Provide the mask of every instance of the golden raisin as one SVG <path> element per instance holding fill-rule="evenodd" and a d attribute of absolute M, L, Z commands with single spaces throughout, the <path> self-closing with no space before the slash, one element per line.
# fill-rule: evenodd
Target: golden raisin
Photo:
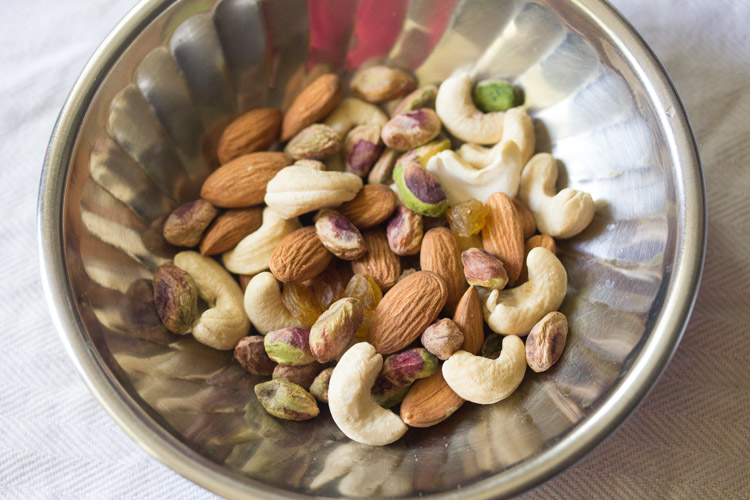
<path fill-rule="evenodd" d="M 313 291 L 303 284 L 295 283 L 285 283 L 282 295 L 282 302 L 292 315 L 308 328 L 312 326 L 318 318 L 323 312 Z"/>
<path fill-rule="evenodd" d="M 329 265 L 321 274 L 311 280 L 311 285 L 318 303 L 323 310 L 327 310 L 330 305 L 337 300 L 344 297 L 346 282 L 334 265 Z"/>
<path fill-rule="evenodd" d="M 451 230 L 459 236 L 467 237 L 479 233 L 485 225 L 485 219 L 487 214 L 487 210 L 484 205 L 479 200 L 471 199 L 452 206 L 446 212 L 446 216 L 448 220 Z"/>
<path fill-rule="evenodd" d="M 357 298 L 362 302 L 365 310 L 366 315 L 375 310 L 383 295 L 380 288 L 372 277 L 360 274 L 356 274 L 350 279 L 343 296 Z"/>

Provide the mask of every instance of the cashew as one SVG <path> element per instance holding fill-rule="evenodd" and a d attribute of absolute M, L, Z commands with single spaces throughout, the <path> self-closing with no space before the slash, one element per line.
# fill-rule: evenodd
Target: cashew
<path fill-rule="evenodd" d="M 467 142 L 478 144 L 494 144 L 502 140 L 504 112 L 498 112 L 482 113 L 474 104 L 472 98 L 472 82 L 468 73 L 460 73 L 447 79 L 440 85 L 436 99 L 436 111 L 446 129 L 457 138 Z"/>
<path fill-rule="evenodd" d="M 362 187 L 362 179 L 353 173 L 322 171 L 307 167 L 290 166 L 281 169 L 267 185 L 265 199 L 266 204 L 273 209 L 282 217 L 288 219 L 304 213 L 323 208 L 333 208 L 353 199 Z"/>
<path fill-rule="evenodd" d="M 565 297 L 567 285 L 567 274 L 562 264 L 552 252 L 542 247 L 538 247 L 531 250 L 527 257 L 528 281 L 517 287 L 501 291 L 493 290 L 486 299 L 483 309 L 486 322 L 494 332 L 505 335 L 526 335 L 538 321 L 548 313 L 557 310 Z"/>
<path fill-rule="evenodd" d="M 459 351 L 453 354 L 443 365 L 443 375 L 447 383 L 453 391 L 463 399 L 479 404 L 492 404 L 508 397 L 514 392 L 523 380 L 526 368 L 525 347 L 523 342 L 518 336 L 510 335 L 503 339 L 502 350 L 498 358 L 492 359 L 474 355 L 465 351 Z"/>
<path fill-rule="evenodd" d="M 555 186 L 558 175 L 557 161 L 549 154 L 541 153 L 532 157 L 525 167 L 522 174 L 519 196 L 526 204 L 534 216 L 537 228 L 542 234 L 546 234 L 555 238 L 569 238 L 583 231 L 593 219 L 595 208 L 592 196 L 588 193 L 568 188 L 564 188 L 555 195 Z"/>
<path fill-rule="evenodd" d="M 270 272 L 262 272 L 251 279 L 245 291 L 244 298 L 244 309 L 250 321 L 258 332 L 263 335 L 269 332 L 289 327 L 301 327 L 305 326 L 290 313 L 283 304 L 281 292 L 278 282 Z"/>
<path fill-rule="evenodd" d="M 524 166 L 534 153 L 535 145 L 535 135 L 533 122 L 524 109 L 517 107 L 506 111 L 503 123 L 502 140 L 490 149 L 474 144 L 465 144 L 460 147 L 457 152 L 464 160 L 476 168 L 482 168 L 490 165 L 497 156 L 501 153 L 505 143 L 512 141 L 518 145 L 521 153 L 521 161 Z"/>
<path fill-rule="evenodd" d="M 332 373 L 329 385 L 329 408 L 334 421 L 346 436 L 355 441 L 370 445 L 387 445 L 397 440 L 406 432 L 407 427 L 398 415 L 379 406 L 371 397 L 371 389 L 382 367 L 382 356 L 376 353 L 375 348 L 366 341 L 354 345 L 343 355 Z M 523 357 L 525 363 L 525 350 Z"/>
<path fill-rule="evenodd" d="M 301 225 L 296 218 L 288 220 L 279 216 L 273 209 L 267 207 L 263 210 L 261 227 L 241 240 L 233 249 L 222 254 L 222 261 L 227 270 L 233 273 L 246 275 L 259 273 L 269 268 L 269 260 L 276 246 L 285 236 L 301 227 Z"/>
<path fill-rule="evenodd" d="M 476 169 L 459 156 L 456 152 L 449 150 L 443 151 L 434 156 L 428 161 L 427 168 L 438 179 L 446 194 L 450 206 L 472 198 L 485 202 L 490 195 L 501 190 L 510 197 L 514 197 L 518 189 L 522 169 L 521 154 L 515 142 L 502 143 L 502 148 L 490 165 L 480 169 Z"/>
<path fill-rule="evenodd" d="M 328 116 L 323 123 L 335 130 L 344 138 L 350 130 L 356 126 L 370 124 L 375 124 L 382 127 L 388 121 L 388 117 L 381 109 L 374 105 L 359 99 L 353 98 L 345 98 L 339 104 Z"/>
<path fill-rule="evenodd" d="M 197 284 L 200 296 L 209 306 L 193 324 L 192 333 L 197 341 L 218 350 L 224 350 L 233 349 L 239 340 L 248 334 L 250 329 L 250 323 L 243 310 L 242 303 L 242 293 L 239 286 L 229 273 L 216 261 L 193 251 L 183 251 L 174 256 L 174 263 L 189 274 Z"/>

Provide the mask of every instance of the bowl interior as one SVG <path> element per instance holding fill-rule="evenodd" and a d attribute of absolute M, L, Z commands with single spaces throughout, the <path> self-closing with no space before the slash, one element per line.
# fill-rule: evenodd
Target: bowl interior
<path fill-rule="evenodd" d="M 686 243 L 686 200 L 698 167 L 679 150 L 689 134 L 682 111 L 654 61 L 637 61 L 623 39 L 638 42 L 610 9 L 598 2 L 457 0 L 264 1 L 244 0 L 189 0 L 142 3 L 96 57 L 103 79 L 81 83 L 89 93 L 77 105 L 76 128 L 69 131 L 69 145 L 61 163 L 61 263 L 75 325 L 64 330 L 74 356 L 95 393 L 117 419 L 149 451 L 185 475 L 226 496 L 315 494 L 327 496 L 415 496 L 462 490 L 477 496 L 503 495 L 531 485 L 578 457 L 617 425 L 648 389 L 675 346 L 692 299 L 695 276 L 682 291 L 675 283 L 687 251 L 695 275 L 700 233 Z M 579 237 L 559 242 L 559 254 L 569 274 L 569 291 L 561 309 L 570 319 L 570 336 L 562 360 L 546 374 L 528 373 L 522 385 L 509 399 L 491 406 L 467 405 L 444 423 L 428 429 L 414 429 L 392 446 L 373 448 L 348 441 L 326 415 L 305 424 L 278 420 L 265 413 L 253 395 L 254 378 L 233 363 L 231 353 L 216 351 L 164 331 L 149 299 L 152 271 L 176 252 L 160 237 L 163 218 L 177 205 L 197 197 L 202 180 L 216 165 L 213 149 L 217 135 L 232 117 L 255 106 L 286 106 L 301 88 L 322 72 L 336 71 L 347 81 L 352 69 L 377 59 L 412 70 L 423 84 L 442 81 L 459 67 L 469 69 L 475 77 L 503 76 L 523 87 L 529 111 L 535 120 L 539 151 L 550 151 L 562 165 L 559 184 L 589 191 L 597 202 L 596 219 Z"/>

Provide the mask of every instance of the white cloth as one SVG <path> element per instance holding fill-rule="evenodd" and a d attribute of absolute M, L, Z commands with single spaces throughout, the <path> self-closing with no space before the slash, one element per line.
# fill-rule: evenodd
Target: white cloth
<path fill-rule="evenodd" d="M 671 76 L 687 108 L 698 141 L 706 180 L 709 211 L 708 249 L 701 291 L 686 334 L 670 365 L 645 401 L 610 438 L 571 468 L 527 494 L 524 498 L 750 498 L 750 338 L 750 169 L 750 94 L 747 83 L 750 79 L 750 1 L 744 0 L 616 0 L 612 1 L 651 46 Z M 56 117 L 71 86 L 95 48 L 135 2 L 131 0 L 5 0 L 0 27 L 0 184 L 6 190 L 0 198 L 0 255 L 2 259 L 0 305 L 4 341 L 0 353 L 0 498 L 119 499 L 210 499 L 217 498 L 150 457 L 117 426 L 89 392 L 62 348 L 44 302 L 36 255 L 36 209 L 37 189 L 44 152 Z"/>

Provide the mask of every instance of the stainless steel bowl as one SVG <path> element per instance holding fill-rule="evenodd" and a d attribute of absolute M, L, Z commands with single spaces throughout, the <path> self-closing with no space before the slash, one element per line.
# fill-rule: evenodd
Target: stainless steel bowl
<path fill-rule="evenodd" d="M 701 270 L 705 233 L 704 195 L 699 162 L 685 113 L 664 71 L 643 42 L 613 9 L 600 0 L 313 0 L 147 0 L 137 6 L 100 47 L 74 87 L 52 136 L 41 182 L 39 206 L 40 251 L 47 298 L 68 351 L 93 393 L 121 426 L 152 455 L 200 485 L 229 498 L 287 498 L 301 495 L 503 497 L 528 489 L 571 464 L 613 431 L 647 393 L 675 350 L 691 309 Z M 565 167 L 560 183 L 590 191 L 598 202 L 595 221 L 581 236 L 560 243 L 560 254 L 570 276 L 569 294 L 561 309 L 570 317 L 571 335 L 563 358 L 551 372 L 528 375 L 514 396 L 493 406 L 467 406 L 447 421 L 430 429 L 414 430 L 393 446 L 372 448 L 349 442 L 326 415 L 307 424 L 275 420 L 260 409 L 251 389 L 256 380 L 231 363 L 231 353 L 218 352 L 163 331 L 148 300 L 151 271 L 174 254 L 160 237 L 160 221 L 175 206 L 196 196 L 201 182 L 213 166 L 211 144 L 227 119 L 246 109 L 265 104 L 283 106 L 314 76 L 329 69 L 345 76 L 360 63 L 379 58 L 414 70 L 423 83 L 442 80 L 458 67 L 471 68 L 475 76 L 501 75 L 522 85 L 538 129 L 539 149 L 552 152 Z"/>

